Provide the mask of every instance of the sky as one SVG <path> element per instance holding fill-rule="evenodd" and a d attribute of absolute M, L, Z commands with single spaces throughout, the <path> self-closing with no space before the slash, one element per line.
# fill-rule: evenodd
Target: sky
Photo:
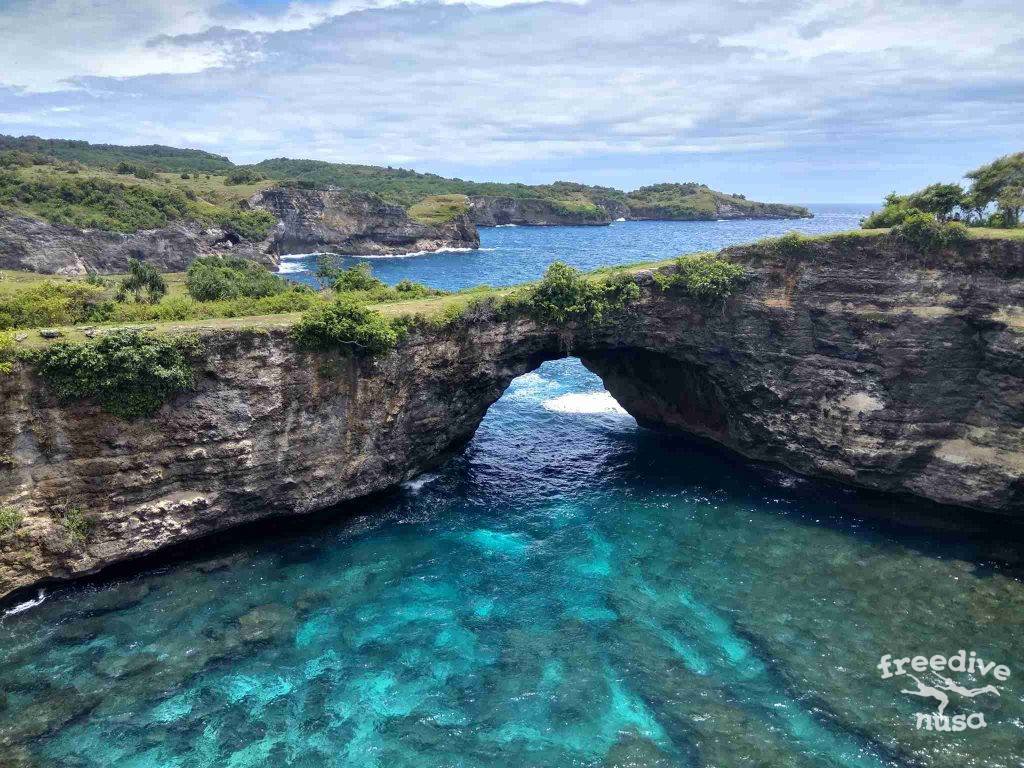
<path fill-rule="evenodd" d="M 126 144 L 158 143 L 209 150 L 243 163 L 281 156 L 407 167 L 470 179 L 540 183 L 563 179 L 630 189 L 660 181 L 696 181 L 756 199 L 784 202 L 877 202 L 889 191 L 907 192 L 935 181 L 956 181 L 967 171 L 1002 154 L 1024 150 L 1024 3 L 1019 0 L 907 1 L 691 0 L 476 0 L 0 0 L 0 133 Z"/>

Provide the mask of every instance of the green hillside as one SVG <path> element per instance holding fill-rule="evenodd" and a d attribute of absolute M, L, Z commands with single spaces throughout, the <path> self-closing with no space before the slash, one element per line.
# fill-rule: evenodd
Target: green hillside
<path fill-rule="evenodd" d="M 124 146 L 70 140 L 0 135 L 0 207 L 16 209 L 61 223 L 126 231 L 200 213 L 208 220 L 224 220 L 225 211 L 210 212 L 206 204 L 231 211 L 233 219 L 241 201 L 260 189 L 277 184 L 296 184 L 317 188 L 332 186 L 375 194 L 385 201 L 410 210 L 419 221 L 446 220 L 465 208 L 464 197 L 502 197 L 545 201 L 536 208 L 572 217 L 584 223 L 602 223 L 623 216 L 662 219 L 700 219 L 721 216 L 793 216 L 810 215 L 799 207 L 748 201 L 741 195 L 727 195 L 698 183 L 660 184 L 628 192 L 613 188 L 562 181 L 540 185 L 471 181 L 398 168 L 278 158 L 238 167 L 227 158 L 199 150 L 154 145 Z"/>
<path fill-rule="evenodd" d="M 17 137 L 0 134 L 0 152 L 11 150 L 43 155 L 65 161 L 74 161 L 88 166 L 112 169 L 123 163 L 136 163 L 154 170 L 170 172 L 185 172 L 224 173 L 235 167 L 228 158 L 198 150 L 177 148 L 159 145 L 125 146 L 105 144 L 91 144 L 85 141 L 54 139 L 44 139 L 32 136 Z"/>
<path fill-rule="evenodd" d="M 407 207 L 427 197 L 438 195 L 494 196 L 520 198 L 537 198 L 566 201 L 588 201 L 595 197 L 611 197 L 624 201 L 625 193 L 615 189 L 564 182 L 557 182 L 547 185 L 530 185 L 515 183 L 475 182 L 398 168 L 336 163 L 323 161 L 277 158 L 263 161 L 250 167 L 267 178 L 281 181 L 290 180 L 307 182 L 317 186 L 331 185 L 374 193 L 389 202 Z"/>
<path fill-rule="evenodd" d="M 763 216 L 767 217 L 799 215 L 810 215 L 809 211 L 798 206 L 750 201 L 742 195 L 731 195 L 716 191 L 703 184 L 692 183 L 676 184 L 669 183 L 643 187 L 627 194 L 626 202 L 633 214 L 642 217 L 683 219 L 704 218 L 719 215 L 725 210 L 748 216 Z"/>

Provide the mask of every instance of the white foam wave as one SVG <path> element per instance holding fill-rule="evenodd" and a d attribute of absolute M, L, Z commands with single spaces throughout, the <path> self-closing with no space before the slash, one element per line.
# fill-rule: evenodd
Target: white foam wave
<path fill-rule="evenodd" d="M 29 610 L 43 603 L 46 599 L 45 590 L 41 589 L 38 592 L 38 597 L 33 600 L 29 600 L 19 604 L 10 609 L 5 611 L 3 615 L 5 617 L 19 614 Z"/>
<path fill-rule="evenodd" d="M 544 401 L 542 405 L 546 410 L 563 413 L 588 414 L 606 414 L 629 415 L 609 393 L 605 391 L 600 392 L 570 393 Z"/>
<path fill-rule="evenodd" d="M 496 225 L 496 228 L 508 228 L 517 227 L 520 225 L 512 224 L 504 224 L 502 225 Z"/>
<path fill-rule="evenodd" d="M 423 487 L 437 479 L 439 475 L 432 473 L 425 473 L 415 478 L 402 483 L 402 487 L 414 493 L 421 491 Z"/>
<path fill-rule="evenodd" d="M 298 260 L 290 260 L 286 262 L 282 261 L 278 268 L 278 274 L 293 274 L 308 271 L 306 265 Z"/>

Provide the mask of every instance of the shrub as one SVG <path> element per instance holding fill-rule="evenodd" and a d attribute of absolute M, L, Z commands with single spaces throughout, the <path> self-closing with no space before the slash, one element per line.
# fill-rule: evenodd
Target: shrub
<path fill-rule="evenodd" d="M 380 314 L 369 309 L 349 297 L 342 296 L 329 304 L 315 307 L 306 312 L 302 318 L 292 329 L 292 337 L 300 348 L 310 350 L 341 350 L 351 354 L 379 355 L 391 350 L 398 342 L 398 332 Z"/>
<path fill-rule="evenodd" d="M 118 174 L 125 175 L 131 175 L 141 179 L 152 179 L 156 177 L 155 171 L 148 167 L 136 163 L 122 162 L 117 165 L 115 169 Z"/>
<path fill-rule="evenodd" d="M 287 291 L 290 285 L 288 281 L 275 275 L 261 265 L 246 259 L 237 257 L 212 256 L 197 259 L 189 266 L 186 279 L 186 287 L 190 296 L 199 301 L 211 301 L 244 297 L 255 298 L 270 296 Z"/>
<path fill-rule="evenodd" d="M 240 185 L 256 183 L 265 179 L 265 176 L 252 168 L 246 168 L 242 167 L 235 170 L 228 174 L 225 180 L 225 185 Z"/>
<path fill-rule="evenodd" d="M 384 283 L 372 275 L 372 267 L 367 262 L 360 262 L 346 269 L 341 266 L 337 257 L 325 254 L 318 257 L 316 275 L 321 282 L 326 284 L 336 292 L 367 291 L 388 287 Z"/>
<path fill-rule="evenodd" d="M 217 210 L 206 219 L 225 230 L 235 233 L 243 239 L 254 242 L 264 240 L 278 220 L 267 211 L 259 210 L 244 210 L 236 208 Z"/>
<path fill-rule="evenodd" d="M 715 254 L 682 255 L 677 259 L 674 273 L 657 277 L 659 285 L 666 290 L 680 287 L 688 294 L 698 299 L 725 299 L 737 288 L 744 278 L 745 272 L 744 268 Z"/>
<path fill-rule="evenodd" d="M 93 521 L 88 519 L 83 509 L 77 506 L 65 504 L 53 509 L 53 515 L 62 526 L 73 544 L 81 544 L 86 540 L 93 527 Z"/>
<path fill-rule="evenodd" d="M 102 301 L 103 288 L 82 282 L 47 281 L 31 285 L 15 293 L 0 295 L 0 330 L 16 328 L 30 328 L 57 325 L 69 325 L 85 321 Z"/>
<path fill-rule="evenodd" d="M 11 373 L 13 369 L 13 363 L 17 354 L 17 348 L 13 333 L 6 331 L 0 331 L 0 375 L 6 375 Z"/>
<path fill-rule="evenodd" d="M 14 532 L 23 522 L 23 515 L 15 508 L 9 505 L 0 505 L 0 537 L 8 535 Z"/>
<path fill-rule="evenodd" d="M 151 304 L 157 303 L 167 292 L 166 280 L 153 266 L 135 259 L 129 259 L 129 273 L 119 284 L 117 295 L 117 301 L 125 301 L 130 294 L 136 302 L 146 301 Z"/>
<path fill-rule="evenodd" d="M 915 249 L 925 253 L 936 251 L 949 247 L 956 247 L 968 239 L 968 230 L 964 225 L 958 222 L 944 223 L 937 221 L 933 216 L 920 212 L 908 218 L 901 224 L 893 228 L 889 236 Z"/>
<path fill-rule="evenodd" d="M 772 240 L 764 241 L 764 245 L 768 247 L 778 256 L 785 258 L 796 258 L 806 255 L 810 250 L 811 238 L 794 231 Z"/>
<path fill-rule="evenodd" d="M 394 286 L 394 291 L 400 294 L 399 299 L 409 299 L 422 298 L 437 295 L 442 295 L 444 292 L 429 287 L 423 284 L 406 279 L 404 279 Z"/>
<path fill-rule="evenodd" d="M 621 309 L 639 297 L 639 288 L 631 276 L 623 272 L 603 280 L 585 277 L 580 271 L 561 262 L 554 262 L 547 270 L 542 280 L 537 285 L 515 292 L 502 303 L 505 310 L 523 311 L 538 321 L 560 325 L 573 321 L 601 322 L 607 312 Z"/>
<path fill-rule="evenodd" d="M 92 399 L 110 413 L 128 419 L 151 415 L 165 402 L 178 393 L 190 389 L 194 383 L 194 373 L 188 358 L 192 343 L 187 340 L 172 340 L 144 334 L 134 330 L 118 330 L 94 342 L 82 343 L 60 342 L 44 349 L 35 355 L 36 370 L 60 400 Z"/>

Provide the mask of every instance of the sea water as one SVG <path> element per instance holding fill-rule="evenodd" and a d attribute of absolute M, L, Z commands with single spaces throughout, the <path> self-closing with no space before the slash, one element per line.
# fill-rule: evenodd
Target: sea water
<path fill-rule="evenodd" d="M 754 464 L 702 442 L 641 429 L 574 358 L 548 363 L 516 380 L 492 408 L 468 448 L 442 468 L 384 496 L 357 502 L 299 525 L 292 521 L 242 531 L 95 582 L 52 589 L 0 621 L 0 765 L 151 768 L 291 766 L 411 767 L 637 766 L 1018 766 L 1024 757 L 1024 669 L 1020 652 L 1024 621 L 1019 539 L 1003 524 L 905 499 L 884 499 Z M 882 678 L 876 668 L 882 655 L 952 655 L 962 648 L 1008 665 L 1013 673 L 999 694 L 952 700 L 949 712 L 984 712 L 987 728 L 961 733 L 919 731 L 914 716 L 935 706 L 901 692 L 909 683 Z M 535 245 L 561 233 L 531 229 Z"/>

